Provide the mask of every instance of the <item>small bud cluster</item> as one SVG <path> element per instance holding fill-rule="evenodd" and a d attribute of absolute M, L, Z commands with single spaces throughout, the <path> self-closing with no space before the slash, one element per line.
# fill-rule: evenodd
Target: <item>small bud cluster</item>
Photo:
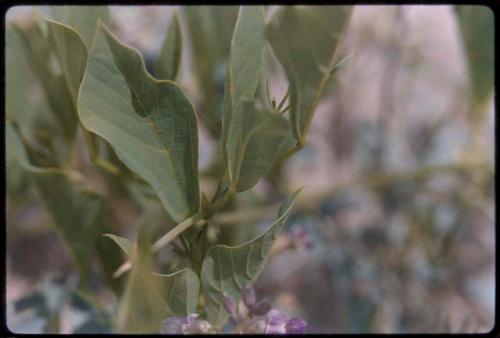
<path fill-rule="evenodd" d="M 199 315 L 194 313 L 184 317 L 169 317 L 162 321 L 162 325 L 160 331 L 163 334 L 193 334 L 210 333 L 212 330 L 210 325 L 207 321 L 198 319 Z"/>
<path fill-rule="evenodd" d="M 225 292 L 223 294 L 223 304 L 230 317 L 231 322 L 235 325 L 236 333 L 267 333 L 271 334 L 276 333 L 304 333 L 307 323 L 303 320 L 299 318 L 294 318 L 287 320 L 285 315 L 276 309 L 272 309 L 270 304 L 263 300 L 257 302 L 254 289 L 251 287 L 246 287 L 243 292 L 243 302 L 237 304 L 233 298 Z"/>

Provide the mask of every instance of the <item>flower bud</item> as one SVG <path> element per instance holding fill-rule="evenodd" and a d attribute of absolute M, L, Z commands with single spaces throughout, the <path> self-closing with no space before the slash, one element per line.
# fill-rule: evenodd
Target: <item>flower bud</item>
<path fill-rule="evenodd" d="M 247 308 L 251 309 L 255 303 L 256 301 L 256 297 L 254 289 L 250 286 L 246 286 L 243 292 L 243 301 Z"/>
<path fill-rule="evenodd" d="M 224 291 L 222 295 L 223 297 L 223 305 L 226 310 L 230 315 L 234 315 L 236 314 L 238 310 L 238 306 L 234 299 L 229 295 L 225 292 Z"/>

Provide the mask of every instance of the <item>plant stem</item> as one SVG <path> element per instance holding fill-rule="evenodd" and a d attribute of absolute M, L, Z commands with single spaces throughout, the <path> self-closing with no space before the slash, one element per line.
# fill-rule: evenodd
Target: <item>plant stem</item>
<path fill-rule="evenodd" d="M 164 246 L 174 239 L 181 233 L 187 229 L 201 219 L 203 215 L 202 213 L 198 213 L 188 218 L 176 226 L 155 242 L 152 247 L 152 252 L 157 252 L 160 248 Z"/>

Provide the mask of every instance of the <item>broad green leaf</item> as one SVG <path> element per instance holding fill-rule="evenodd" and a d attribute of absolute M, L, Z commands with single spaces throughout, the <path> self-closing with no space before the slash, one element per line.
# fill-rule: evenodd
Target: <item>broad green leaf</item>
<path fill-rule="evenodd" d="M 182 42 L 179 19 L 177 14 L 175 13 L 169 26 L 158 58 L 155 65 L 155 76 L 160 79 L 175 80 L 179 70 L 181 58 Z"/>
<path fill-rule="evenodd" d="M 252 144 L 251 139 L 254 135 L 256 140 L 261 139 L 257 133 L 265 126 L 275 127 L 268 122 L 279 120 L 263 112 L 258 112 L 252 107 L 258 85 L 263 56 L 265 19 L 263 6 L 244 6 L 240 8 L 234 31 L 231 46 L 231 53 L 226 77 L 222 128 L 222 147 L 231 190 L 238 191 L 248 187 L 248 182 L 255 184 L 255 175 L 259 170 L 255 171 L 251 168 L 252 162 L 256 156 L 261 154 L 254 153 L 256 149 L 264 150 L 270 138 L 268 138 L 258 146 L 254 142 L 253 153 L 246 157 L 247 147 Z M 239 187 L 240 174 L 249 180 Z M 268 129 L 266 136 L 272 135 Z M 246 170 L 242 171 L 244 161 Z M 259 167 L 260 163 L 255 166 Z"/>
<path fill-rule="evenodd" d="M 200 283 L 197 275 L 190 269 L 186 268 L 171 274 L 154 274 L 160 278 L 161 288 L 161 294 L 169 308 L 169 315 L 174 316 L 186 316 L 192 313 L 197 313 L 198 298 L 200 289 Z"/>
<path fill-rule="evenodd" d="M 467 6 L 460 5 L 455 7 L 457 12 L 468 64 L 469 71 L 471 98 L 471 106 L 473 110 L 480 105 L 491 96 L 494 83 L 494 16 L 492 11 L 486 6 L 471 5 Z"/>
<path fill-rule="evenodd" d="M 283 66 L 290 85 L 290 114 L 294 134 L 299 144 L 304 142 L 313 114 L 324 90 L 325 85 L 335 64 L 338 48 L 351 10 L 350 6 L 283 6 L 274 12 L 266 28 L 267 36 L 275 54 Z"/>
<path fill-rule="evenodd" d="M 103 231 L 107 230 L 102 221 L 104 203 L 102 196 L 82 188 L 78 181 L 67 173 L 57 168 L 43 168 L 32 165 L 19 134 L 11 123 L 6 122 L 6 144 L 7 150 L 27 172 L 34 183 L 40 196 L 53 219 L 55 229 L 67 245 L 70 253 L 81 273 L 81 286 L 89 286 L 90 273 L 92 266 L 92 255 L 97 245 L 97 241 Z"/>
<path fill-rule="evenodd" d="M 42 14 L 42 16 L 71 28 L 78 32 L 86 46 L 89 50 L 95 35 L 98 19 L 107 25 L 110 21 L 110 14 L 107 6 L 38 6 L 36 7 Z"/>
<path fill-rule="evenodd" d="M 216 136 L 220 134 L 220 126 L 223 96 L 224 83 L 224 79 L 226 75 L 226 66 L 228 59 L 232 34 L 238 13 L 238 6 L 183 6 L 181 10 L 187 24 L 187 30 L 193 52 L 193 56 L 192 60 L 193 64 L 194 72 L 201 94 L 201 100 L 200 109 L 203 113 L 204 121 L 211 133 Z"/>
<path fill-rule="evenodd" d="M 119 236 L 112 234 L 104 234 L 103 236 L 107 237 L 114 241 L 130 259 L 133 257 L 133 244 L 129 239 Z"/>
<path fill-rule="evenodd" d="M 197 173 L 198 148 L 197 122 L 194 108 L 182 89 L 172 81 L 167 80 L 157 81 L 146 71 L 143 58 L 138 51 L 122 44 L 104 25 L 100 25 L 93 48 L 90 54 L 86 73 L 80 91 L 78 103 L 78 113 L 84 127 L 106 139 L 114 149 L 119 157 L 129 168 L 147 181 L 158 195 L 166 211 L 174 221 L 179 222 L 198 211 L 199 205 L 199 193 Z"/>
<path fill-rule="evenodd" d="M 209 250 L 202 266 L 201 277 L 202 288 L 206 298 L 206 303 L 205 307 L 208 320 L 217 327 L 222 327 L 227 320 L 228 315 L 223 306 L 222 301 L 222 292 L 224 291 L 239 301 L 241 297 L 242 290 L 247 284 L 256 280 L 259 276 L 264 266 L 266 258 L 270 250 L 274 240 L 281 230 L 296 200 L 299 190 L 286 199 L 279 211 L 277 220 L 262 234 L 254 239 L 238 246 L 233 247 L 222 245 L 216 245 Z"/>
<path fill-rule="evenodd" d="M 138 240 L 134 244 L 134 254 L 132 269 L 128 276 L 125 291 L 121 298 L 115 323 L 118 333 L 129 333 L 152 334 L 159 333 L 161 322 L 164 318 L 168 316 L 168 307 L 160 293 L 161 287 L 160 279 L 153 275 L 154 267 L 153 259 L 150 248 L 151 230 L 151 224 L 145 223 L 140 228 Z M 148 216 L 144 220 L 148 223 Z"/>

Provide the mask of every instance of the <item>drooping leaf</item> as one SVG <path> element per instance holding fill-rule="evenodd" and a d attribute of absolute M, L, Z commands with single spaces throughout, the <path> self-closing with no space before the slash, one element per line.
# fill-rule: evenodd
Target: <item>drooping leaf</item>
<path fill-rule="evenodd" d="M 492 11 L 486 6 L 471 5 L 467 6 L 463 5 L 455 6 L 457 12 L 465 50 L 469 72 L 471 97 L 470 102 L 472 109 L 481 104 L 491 96 L 494 82 L 494 16 Z"/>
<path fill-rule="evenodd" d="M 197 123 L 194 108 L 182 89 L 175 83 L 167 80 L 159 81 L 155 79 L 145 70 L 144 61 L 138 51 L 122 44 L 101 24 L 89 59 L 86 73 L 81 87 L 78 104 L 78 112 L 84 127 L 106 139 L 115 150 L 119 158 L 133 171 L 142 177 L 154 188 L 167 212 L 174 221 L 179 222 L 198 211 L 199 206 L 199 194 L 197 173 L 198 149 Z"/>
<path fill-rule="evenodd" d="M 44 168 L 31 165 L 28 155 L 15 127 L 10 122 L 6 122 L 6 146 L 7 150 L 27 172 L 32 179 L 42 200 L 53 219 L 55 229 L 67 245 L 70 253 L 81 273 L 81 286 L 89 286 L 90 273 L 92 266 L 92 254 L 96 248 L 96 240 L 106 228 L 102 223 L 103 203 L 103 197 L 83 188 L 67 173 L 57 168 Z"/>
<path fill-rule="evenodd" d="M 181 58 L 182 42 L 179 19 L 177 13 L 175 13 L 167 30 L 165 38 L 163 42 L 159 57 L 156 61 L 155 68 L 155 76 L 160 79 L 165 79 L 174 81 L 179 71 Z"/>
<path fill-rule="evenodd" d="M 160 292 L 169 308 L 169 315 L 174 316 L 186 316 L 192 313 L 197 313 L 198 298 L 200 289 L 200 283 L 197 275 L 190 269 L 186 268 L 171 274 L 154 274 L 160 278 L 161 287 L 160 285 Z"/>
<path fill-rule="evenodd" d="M 275 54 L 283 66 L 290 85 L 290 115 L 294 134 L 298 142 L 303 143 L 305 139 L 314 111 L 324 90 L 325 85 L 335 64 L 336 52 L 351 11 L 350 6 L 283 6 L 274 12 L 266 29 L 267 36 Z"/>
<path fill-rule="evenodd" d="M 238 246 L 232 247 L 221 245 L 216 245 L 209 250 L 202 266 L 201 276 L 201 280 L 203 291 L 206 297 L 206 303 L 205 307 L 208 320 L 217 327 L 222 327 L 227 320 L 228 315 L 223 306 L 222 301 L 222 291 L 226 292 L 238 301 L 241 297 L 242 290 L 247 284 L 256 280 L 259 276 L 264 266 L 266 258 L 276 237 L 281 230 L 296 200 L 299 190 L 286 199 L 279 211 L 277 220 L 262 234 L 254 239 Z"/>
<path fill-rule="evenodd" d="M 241 191 L 249 188 L 255 184 L 259 178 L 269 170 L 275 155 L 286 133 L 288 123 L 282 117 L 266 111 L 260 111 L 254 108 L 253 103 L 258 85 L 265 41 L 264 32 L 264 8 L 260 6 L 241 6 L 232 40 L 230 57 L 226 79 L 222 128 L 222 147 L 231 189 L 235 191 Z"/>
<path fill-rule="evenodd" d="M 230 49 L 231 37 L 238 13 L 238 6 L 183 6 L 181 9 L 183 15 L 186 19 L 188 36 L 191 42 L 193 53 L 193 64 L 194 72 L 201 94 L 201 100 L 200 109 L 203 113 L 205 123 L 213 135 L 218 136 L 221 130 L 220 126 L 222 106 L 222 102 L 224 91 L 224 79 L 226 75 L 226 66 L 228 59 Z"/>

